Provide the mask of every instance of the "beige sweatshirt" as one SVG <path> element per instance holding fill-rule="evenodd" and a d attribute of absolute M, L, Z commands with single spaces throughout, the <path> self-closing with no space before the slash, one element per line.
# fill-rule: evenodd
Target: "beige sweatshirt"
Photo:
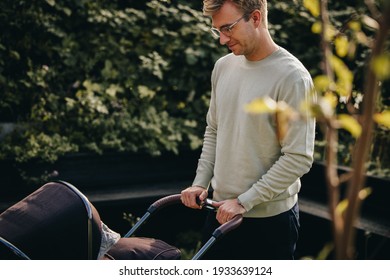
<path fill-rule="evenodd" d="M 211 77 L 212 87 L 211 101 L 207 117 L 207 124 L 202 151 L 193 184 L 207 188 L 210 182 L 214 190 L 214 199 L 219 201 L 238 197 L 247 212 L 244 216 L 249 217 L 266 217 L 276 215 L 288 210 L 297 202 L 299 190 L 301 186 L 300 177 L 309 171 L 313 161 L 313 156 L 315 132 L 315 120 L 307 115 L 303 120 L 292 122 L 286 136 L 280 143 L 277 139 L 274 118 L 272 114 L 250 114 L 244 111 L 245 105 L 256 98 L 269 97 L 277 101 L 283 100 L 299 111 L 303 101 L 309 101 L 315 98 L 312 80 L 307 70 L 296 58 L 283 48 L 279 49 L 263 60 L 254 62 L 246 60 L 245 56 L 237 56 L 229 54 L 219 59 L 216 63 Z"/>

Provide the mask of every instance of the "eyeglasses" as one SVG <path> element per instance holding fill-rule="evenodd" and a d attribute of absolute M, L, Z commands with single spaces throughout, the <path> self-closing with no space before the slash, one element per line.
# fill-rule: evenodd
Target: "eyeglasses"
<path fill-rule="evenodd" d="M 210 30 L 213 36 L 217 39 L 220 37 L 220 33 L 222 33 L 226 36 L 230 37 L 232 34 L 232 30 L 236 24 L 246 16 L 246 14 L 244 14 L 244 15 L 233 23 L 232 24 L 223 26 L 219 29 L 215 28 L 216 27 L 211 27 Z"/>

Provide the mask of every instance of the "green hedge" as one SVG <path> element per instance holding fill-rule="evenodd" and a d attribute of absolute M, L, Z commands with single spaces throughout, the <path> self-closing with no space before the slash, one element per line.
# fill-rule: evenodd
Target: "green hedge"
<path fill-rule="evenodd" d="M 170 4 L 165 1 L 127 1 L 46 1 L 2 1 L 0 5 L 0 21 L 4 25 L 0 43 L 0 80 L 1 84 L 0 121 L 17 123 L 17 131 L 2 141 L 1 155 L 15 157 L 19 162 L 38 157 L 46 161 L 55 161 L 58 155 L 70 152 L 142 151 L 157 155 L 163 150 L 176 152 L 183 147 L 198 148 L 201 144 L 201 132 L 204 128 L 204 117 L 208 102 L 210 73 L 214 60 L 227 50 L 219 48 L 216 41 L 208 34 L 209 20 L 201 15 L 201 10 L 180 3 Z"/>
<path fill-rule="evenodd" d="M 0 130 L 0 158 L 10 158 L 22 162 L 34 159 L 53 162 L 61 155 L 77 152 L 90 152 L 103 153 L 111 151 L 145 152 L 155 155 L 168 151 L 177 153 L 182 149 L 195 149 L 201 146 L 210 89 L 210 75 L 215 59 L 228 52 L 207 32 L 212 21 L 201 14 L 202 1 L 164 0 L 134 1 L 48 0 L 44 1 L 2 0 L 0 6 L 0 123 L 14 123 L 14 131 L 5 135 Z M 270 30 L 277 43 L 291 51 L 302 61 L 314 76 L 320 73 L 321 53 L 319 49 L 319 36 L 309 31 L 314 20 L 298 0 L 269 1 Z M 347 1 L 342 3 L 330 1 L 333 22 L 339 27 L 354 13 L 365 13 L 363 1 Z M 357 78 L 357 91 L 361 91 L 362 77 L 367 51 L 363 49 L 355 60 L 348 62 Z M 346 136 L 346 143 L 341 146 L 340 159 L 349 153 L 350 139 Z M 389 94 L 385 92 L 384 102 L 388 102 Z"/>

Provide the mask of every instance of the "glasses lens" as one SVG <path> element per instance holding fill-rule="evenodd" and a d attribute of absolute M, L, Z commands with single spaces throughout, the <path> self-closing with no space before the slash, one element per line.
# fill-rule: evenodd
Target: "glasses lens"
<path fill-rule="evenodd" d="M 231 30 L 232 32 L 232 26 L 228 26 L 226 27 L 222 27 L 220 30 L 220 32 L 224 34 L 226 36 L 230 37 L 232 33 Z"/>

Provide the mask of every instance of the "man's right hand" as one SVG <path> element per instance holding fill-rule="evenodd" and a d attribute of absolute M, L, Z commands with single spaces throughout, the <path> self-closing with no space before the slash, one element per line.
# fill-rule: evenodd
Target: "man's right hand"
<path fill-rule="evenodd" d="M 201 202 L 205 200 L 207 198 L 208 194 L 206 189 L 202 187 L 198 186 L 190 186 L 181 192 L 181 200 L 184 205 L 190 208 L 198 209 L 202 208 L 201 207 L 198 202 L 201 201 Z M 197 201 L 197 197 L 198 199 L 200 201 Z"/>

